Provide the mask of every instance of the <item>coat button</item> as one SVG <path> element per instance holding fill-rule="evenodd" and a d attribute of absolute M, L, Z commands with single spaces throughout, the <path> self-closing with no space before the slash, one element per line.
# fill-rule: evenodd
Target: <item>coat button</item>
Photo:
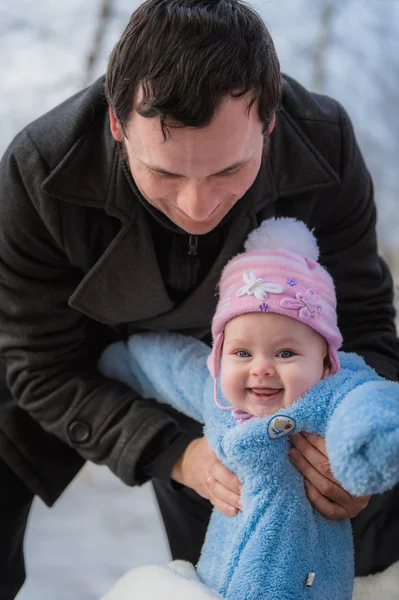
<path fill-rule="evenodd" d="M 71 441 L 77 443 L 84 443 L 90 438 L 91 434 L 91 430 L 89 425 L 86 422 L 77 420 L 70 423 L 68 430 L 69 436 Z"/>
<path fill-rule="evenodd" d="M 271 439 L 277 439 L 290 433 L 295 429 L 296 425 L 295 420 L 287 416 L 283 415 L 277 415 L 270 420 L 268 426 L 268 432 Z"/>

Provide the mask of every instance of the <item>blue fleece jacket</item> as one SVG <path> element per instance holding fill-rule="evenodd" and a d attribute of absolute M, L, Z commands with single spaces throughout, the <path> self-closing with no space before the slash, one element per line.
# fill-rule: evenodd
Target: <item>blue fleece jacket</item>
<path fill-rule="evenodd" d="M 254 418 L 239 425 L 230 412 L 219 409 L 213 401 L 213 381 L 206 366 L 209 347 L 194 338 L 168 333 L 133 335 L 127 343 L 117 342 L 104 350 L 98 365 L 103 375 L 125 383 L 141 395 L 168 404 L 204 424 L 204 432 L 218 457 L 243 483 L 242 497 L 244 508 L 236 517 L 227 517 L 217 510 L 213 512 L 197 569 L 202 581 L 230 600 L 349 600 L 352 595 L 354 571 L 350 521 L 333 521 L 325 519 L 312 507 L 305 494 L 303 477 L 288 459 L 289 441 L 287 433 L 305 431 L 320 434 L 325 437 L 332 471 L 345 488 L 353 494 L 376 493 L 387 490 L 399 480 L 399 384 L 383 380 L 356 355 L 340 353 L 341 370 L 316 384 L 296 402 L 265 418 Z M 218 389 L 221 402 L 227 403 Z"/>

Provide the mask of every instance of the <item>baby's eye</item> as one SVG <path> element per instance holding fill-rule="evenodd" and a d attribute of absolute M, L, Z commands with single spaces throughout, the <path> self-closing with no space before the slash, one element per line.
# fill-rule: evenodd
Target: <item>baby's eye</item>
<path fill-rule="evenodd" d="M 251 356 L 249 352 L 245 350 L 240 350 L 235 353 L 238 357 L 243 358 L 249 358 Z"/>
<path fill-rule="evenodd" d="M 278 353 L 278 355 L 279 357 L 285 359 L 293 357 L 295 354 L 293 351 L 289 350 L 283 350 Z"/>

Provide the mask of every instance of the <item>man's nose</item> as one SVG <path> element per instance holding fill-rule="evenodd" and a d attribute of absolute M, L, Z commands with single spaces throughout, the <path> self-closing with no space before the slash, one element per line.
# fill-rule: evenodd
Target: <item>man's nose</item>
<path fill-rule="evenodd" d="M 216 195 L 212 194 L 209 183 L 204 180 L 188 180 L 179 192 L 177 199 L 177 207 L 192 219 L 196 221 L 205 221 L 212 213 L 218 205 L 218 200 Z"/>

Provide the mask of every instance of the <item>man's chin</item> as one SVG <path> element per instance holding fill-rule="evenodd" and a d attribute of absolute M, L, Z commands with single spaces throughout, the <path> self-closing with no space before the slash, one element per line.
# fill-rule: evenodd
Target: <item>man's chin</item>
<path fill-rule="evenodd" d="M 192 235 L 204 235 L 209 233 L 219 224 L 220 220 L 218 220 L 218 221 L 212 224 L 208 225 L 202 224 L 198 224 L 191 226 L 183 226 L 185 227 L 180 226 L 187 234 Z"/>
<path fill-rule="evenodd" d="M 204 235 L 210 232 L 215 229 L 222 219 L 223 219 L 224 215 L 216 217 L 212 219 L 205 221 L 195 221 L 189 218 L 180 217 L 181 216 L 171 219 L 175 224 L 185 231 L 188 235 Z"/>
<path fill-rule="evenodd" d="M 226 201 L 222 201 L 206 219 L 202 220 L 196 220 L 191 218 L 182 211 L 176 208 L 172 213 L 166 215 L 178 226 L 189 234 L 192 235 L 204 235 L 214 230 L 234 206 L 237 200 L 231 200 L 230 202 Z"/>

